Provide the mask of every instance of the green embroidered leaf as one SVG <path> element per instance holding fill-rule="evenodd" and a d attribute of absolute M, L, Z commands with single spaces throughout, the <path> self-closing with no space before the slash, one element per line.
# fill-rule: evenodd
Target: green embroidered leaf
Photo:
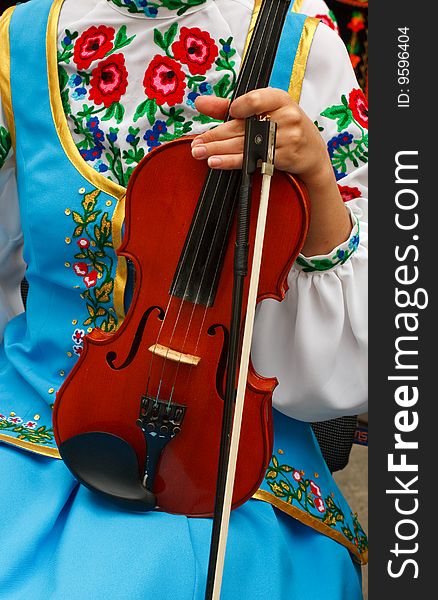
<path fill-rule="evenodd" d="M 351 111 L 348 106 L 343 105 L 334 105 L 326 109 L 322 112 L 320 114 L 325 117 L 337 121 L 337 126 L 339 132 L 346 128 L 353 120 L 353 116 Z"/>
<path fill-rule="evenodd" d="M 154 43 L 157 45 L 165 52 L 167 51 L 167 48 L 165 44 L 163 36 L 159 30 L 158 29 L 154 29 Z"/>
<path fill-rule="evenodd" d="M 69 79 L 66 71 L 62 66 L 58 66 L 58 73 L 60 86 L 60 90 L 62 91 L 68 83 L 68 79 Z"/>
<path fill-rule="evenodd" d="M 126 25 L 123 25 L 119 30 L 116 35 L 113 49 L 109 51 L 106 55 L 107 56 L 124 47 L 130 44 L 136 36 L 134 35 L 128 38 L 126 34 Z"/>
<path fill-rule="evenodd" d="M 157 109 L 157 105 L 156 101 L 153 97 L 152 99 L 148 99 L 144 101 L 139 105 L 137 107 L 133 120 L 135 122 L 146 114 L 150 124 L 153 125 L 155 121 L 155 116 Z"/>
<path fill-rule="evenodd" d="M 122 104 L 119 102 L 116 103 L 115 116 L 117 124 L 119 124 L 122 122 L 125 110 Z"/>
<path fill-rule="evenodd" d="M 2 126 L 0 126 L 0 169 L 5 162 L 11 148 L 11 137 L 8 131 Z"/>
<path fill-rule="evenodd" d="M 226 73 L 217 84 L 214 85 L 213 88 L 216 96 L 223 98 L 227 96 L 227 92 L 230 85 L 230 77 L 228 73 Z"/>
<path fill-rule="evenodd" d="M 116 102 L 113 102 L 107 109 L 103 117 L 102 116 L 102 121 L 104 121 L 109 120 L 115 116 L 116 110 Z"/>
<path fill-rule="evenodd" d="M 170 47 L 174 40 L 178 29 L 178 22 L 177 24 L 176 22 L 172 24 L 168 30 L 164 35 L 164 42 L 166 50 Z"/>

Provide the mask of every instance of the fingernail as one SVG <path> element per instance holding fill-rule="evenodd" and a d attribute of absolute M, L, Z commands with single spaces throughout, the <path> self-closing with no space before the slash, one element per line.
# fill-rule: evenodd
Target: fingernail
<path fill-rule="evenodd" d="M 201 146 L 197 145 L 196 146 L 192 148 L 192 155 L 193 157 L 198 159 L 206 157 L 207 153 L 207 150 L 205 146 Z"/>
<path fill-rule="evenodd" d="M 203 143 L 203 139 L 201 137 L 197 137 L 193 139 L 191 145 L 193 147 L 195 146 Z"/>
<path fill-rule="evenodd" d="M 222 165 L 222 159 L 218 157 L 211 157 L 208 159 L 208 163 L 209 167 L 214 168 L 218 167 Z"/>

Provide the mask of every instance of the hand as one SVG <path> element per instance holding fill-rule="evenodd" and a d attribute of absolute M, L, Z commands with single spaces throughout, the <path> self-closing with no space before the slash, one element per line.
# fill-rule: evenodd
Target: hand
<path fill-rule="evenodd" d="M 272 121 L 277 122 L 277 134 L 275 160 L 276 168 L 298 175 L 306 183 L 310 183 L 333 174 L 330 161 L 324 141 L 314 124 L 286 92 L 271 87 L 252 91 L 236 99 L 230 106 L 230 115 L 233 119 L 195 137 L 192 144 L 192 153 L 195 159 L 208 159 L 208 163 L 211 168 L 228 169 L 240 169 L 242 164 L 245 127 L 245 118 L 254 115 L 269 114 Z M 212 96 L 198 96 L 195 107 L 201 112 L 217 119 L 225 119 L 230 101 Z"/>
<path fill-rule="evenodd" d="M 271 88 L 265 88 L 252 91 L 234 100 L 230 107 L 228 100 L 210 96 L 198 96 L 195 107 L 201 112 L 217 119 L 224 119 L 229 108 L 233 119 L 195 137 L 192 143 L 192 155 L 197 159 L 207 159 L 209 167 L 220 169 L 238 169 L 242 166 L 245 125 L 245 118 L 253 115 L 268 114 L 277 124 L 275 163 L 276 168 L 298 175 L 306 186 L 311 200 L 311 219 L 307 237 L 301 252 L 308 256 L 328 253 L 339 244 L 347 239 L 351 230 L 351 221 L 339 192 L 325 143 L 315 125 L 295 102 L 282 90 Z"/>

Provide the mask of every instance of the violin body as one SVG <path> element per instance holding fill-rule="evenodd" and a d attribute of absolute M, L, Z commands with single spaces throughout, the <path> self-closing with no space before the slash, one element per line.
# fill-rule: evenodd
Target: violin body
<path fill-rule="evenodd" d="M 144 158 L 133 173 L 127 190 L 124 240 L 117 254 L 131 260 L 135 267 L 136 278 L 133 298 L 126 317 L 117 331 L 109 334 L 96 329 L 86 336 L 81 356 L 59 391 L 54 409 L 54 430 L 58 445 L 78 434 L 90 432 L 107 432 L 122 438 L 134 449 L 139 464 L 139 478 L 147 456 L 147 441 L 138 423 L 141 400 L 144 395 L 185 406 L 185 415 L 178 434 L 166 445 L 159 459 L 153 487 L 158 509 L 171 513 L 205 517 L 213 515 L 227 359 L 228 334 L 231 311 L 235 223 L 231 227 L 214 304 L 207 307 L 170 295 L 172 281 L 208 170 L 206 163 L 192 159 L 190 149 L 191 138 L 182 138 L 157 148 Z M 277 171 L 273 177 L 258 295 L 258 299 L 273 298 L 281 302 L 287 290 L 287 275 L 305 239 L 309 217 L 308 200 L 305 189 L 289 174 Z M 271 457 L 273 441 L 271 399 L 277 380 L 260 376 L 250 364 L 233 499 L 233 509 L 248 500 L 260 485 Z M 261 177 L 256 175 L 253 184 L 250 239 L 254 239 L 260 191 Z"/>

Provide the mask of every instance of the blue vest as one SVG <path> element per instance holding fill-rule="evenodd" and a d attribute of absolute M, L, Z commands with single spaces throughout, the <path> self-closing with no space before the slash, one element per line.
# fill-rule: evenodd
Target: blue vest
<path fill-rule="evenodd" d="M 53 7 L 60 9 L 60 0 L 34 0 L 28 4 L 18 6 L 12 16 L 10 28 L 10 62 L 12 106 L 15 123 L 17 173 L 21 221 L 24 238 L 24 258 L 27 264 L 26 277 L 29 283 L 27 311 L 15 317 L 8 323 L 0 350 L 0 440 L 34 452 L 59 458 L 52 428 L 52 407 L 58 390 L 80 354 L 83 346 L 83 337 L 95 327 L 111 332 L 116 328 L 122 315 L 123 283 L 126 279 L 125 266 L 114 250 L 121 242 L 124 195 L 126 191 L 96 172 L 83 161 L 69 133 L 60 98 L 56 59 L 57 21 L 53 17 Z M 293 419 L 274 410 L 274 453 L 262 484 L 255 496 L 347 546 L 355 557 L 363 561 L 366 555 L 366 536 L 335 483 L 322 457 L 310 425 Z M 305 16 L 290 12 L 285 23 L 270 84 L 290 91 L 296 55 L 303 62 L 302 40 L 305 32 L 314 32 L 316 25 Z M 35 99 L 30 112 L 28 98 Z M 91 261 L 95 268 L 84 272 Z"/>

